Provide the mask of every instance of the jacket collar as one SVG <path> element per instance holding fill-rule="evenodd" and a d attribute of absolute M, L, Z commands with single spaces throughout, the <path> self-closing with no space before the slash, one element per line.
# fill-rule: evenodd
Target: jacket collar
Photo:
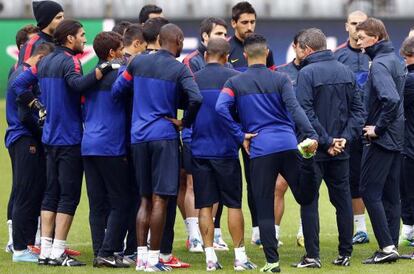
<path fill-rule="evenodd" d="M 59 46 L 56 48 L 60 51 L 62 51 L 71 55 L 75 56 L 77 53 L 71 49 L 68 48 L 64 46 Z"/>
<path fill-rule="evenodd" d="M 330 50 L 320 50 L 322 51 L 317 51 L 307 56 L 301 63 L 301 67 L 303 67 L 309 64 L 318 62 L 325 61 L 335 60 L 333 52 Z"/>
<path fill-rule="evenodd" d="M 205 45 L 201 42 L 200 43 L 198 47 L 198 51 L 201 56 L 204 56 L 204 54 L 207 49 Z"/>
<path fill-rule="evenodd" d="M 371 46 L 366 48 L 365 49 L 366 54 L 371 58 L 371 60 L 375 58 L 377 55 L 382 54 L 390 53 L 394 51 L 394 48 L 391 41 L 386 40 L 382 40 Z"/>
<path fill-rule="evenodd" d="M 412 65 L 408 65 L 407 68 L 408 72 L 411 72 L 409 73 L 414 72 L 414 64 L 410 64 Z"/>
<path fill-rule="evenodd" d="M 52 43 L 53 41 L 53 37 L 41 31 L 39 31 L 38 34 L 41 38 L 48 42 Z"/>
<path fill-rule="evenodd" d="M 363 51 L 359 48 L 354 48 L 350 45 L 350 41 L 348 39 L 347 44 L 348 49 L 350 49 L 352 51 L 359 53 L 360 53 Z"/>

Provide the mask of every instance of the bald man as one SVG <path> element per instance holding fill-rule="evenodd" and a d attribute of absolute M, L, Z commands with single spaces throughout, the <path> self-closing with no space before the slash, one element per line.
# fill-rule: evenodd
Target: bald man
<path fill-rule="evenodd" d="M 170 271 L 171 268 L 159 263 L 160 245 L 166 218 L 166 211 L 168 200 L 177 196 L 179 180 L 179 131 L 184 127 L 190 127 L 195 118 L 201 104 L 202 97 L 190 71 L 186 66 L 175 59 L 182 52 L 184 36 L 180 28 L 173 24 L 167 24 L 160 29 L 160 50 L 153 54 L 140 55 L 131 61 L 124 73 L 119 77 L 113 86 L 112 94 L 115 99 L 121 98 L 129 89 L 133 87 L 133 106 L 131 136 L 133 162 L 136 173 L 137 182 L 140 187 L 141 203 L 137 217 L 137 235 L 138 241 L 136 269 L 149 272 Z M 177 103 L 186 110 L 183 120 L 177 120 Z M 147 249 L 147 238 L 149 230 L 151 235 L 150 247 Z"/>
<path fill-rule="evenodd" d="M 348 41 L 339 46 L 335 51 L 335 56 L 338 61 L 346 65 L 354 72 L 357 84 L 360 89 L 364 86 L 368 78 L 369 64 L 369 55 L 363 54 L 357 43 L 358 35 L 357 37 L 356 27 L 359 23 L 364 21 L 369 17 L 363 12 L 358 10 L 349 14 L 345 24 L 345 28 L 349 35 Z M 362 200 L 359 189 L 360 171 L 362 152 L 362 142 L 360 137 L 350 144 L 350 183 L 355 229 L 355 233 L 353 237 L 353 244 L 364 244 L 369 242 L 369 238 L 367 232 L 365 220 L 365 206 Z"/>

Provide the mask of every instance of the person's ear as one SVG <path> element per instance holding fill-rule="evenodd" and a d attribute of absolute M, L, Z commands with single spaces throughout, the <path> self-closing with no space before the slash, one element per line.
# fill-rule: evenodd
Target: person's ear
<path fill-rule="evenodd" d="M 225 58 L 224 63 L 228 63 L 229 55 L 230 54 L 227 54 L 223 57 Z"/>
<path fill-rule="evenodd" d="M 266 57 L 268 57 L 268 56 L 270 52 L 270 51 L 267 47 L 266 53 Z"/>
<path fill-rule="evenodd" d="M 205 32 L 202 33 L 202 38 L 205 44 L 207 44 L 209 39 L 209 37 L 207 33 Z"/>
<path fill-rule="evenodd" d="M 248 60 L 248 56 L 245 51 L 244 53 L 243 51 L 243 55 L 246 60 Z"/>
<path fill-rule="evenodd" d="M 75 39 L 76 38 L 72 35 L 68 35 L 67 37 L 67 41 L 70 43 L 74 43 L 73 42 Z"/>
<path fill-rule="evenodd" d="M 347 23 L 345 23 L 345 29 L 348 33 L 349 31 L 349 24 Z"/>
<path fill-rule="evenodd" d="M 108 56 L 108 59 L 114 59 L 116 54 L 115 50 L 114 49 L 110 49 Z"/>
<path fill-rule="evenodd" d="M 236 21 L 232 19 L 231 21 L 231 25 L 233 29 L 235 29 L 237 24 L 237 22 Z"/>

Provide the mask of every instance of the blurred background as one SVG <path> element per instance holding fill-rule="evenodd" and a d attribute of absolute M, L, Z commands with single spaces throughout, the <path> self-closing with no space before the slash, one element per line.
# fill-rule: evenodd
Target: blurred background
<path fill-rule="evenodd" d="M 344 25 L 348 13 L 358 9 L 364 11 L 369 15 L 383 19 L 397 52 L 409 30 L 414 24 L 414 0 L 250 0 L 257 13 L 257 22 L 256 31 L 266 36 L 274 54 L 275 63 L 279 65 L 291 61 L 294 57 L 290 46 L 292 39 L 296 32 L 304 28 L 315 27 L 322 29 L 328 38 L 328 48 L 333 49 L 347 40 L 347 35 Z M 182 57 L 196 48 L 199 40 L 199 25 L 201 20 L 206 17 L 213 16 L 224 18 L 230 23 L 231 7 L 236 4 L 239 0 L 55 0 L 64 6 L 65 17 L 79 19 L 84 25 L 87 33 L 88 45 L 81 59 L 85 71 L 90 70 L 96 63 L 91 45 L 95 35 L 102 30 L 111 30 L 116 23 L 122 20 L 136 22 L 141 7 L 147 4 L 154 4 L 161 7 L 166 18 L 180 26 L 183 30 L 186 38 Z M 28 23 L 35 23 L 32 11 L 32 0 L 0 0 L 0 28 L 2 32 L 0 40 L 0 98 L 4 95 L 8 69 L 17 60 L 17 50 L 14 40 L 16 31 Z M 233 30 L 229 26 L 229 35 L 233 35 Z"/>

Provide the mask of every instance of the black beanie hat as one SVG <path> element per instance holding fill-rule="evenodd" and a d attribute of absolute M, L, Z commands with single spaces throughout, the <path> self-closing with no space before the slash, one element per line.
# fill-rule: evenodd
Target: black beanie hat
<path fill-rule="evenodd" d="M 37 25 L 41 30 L 47 27 L 59 12 L 63 12 L 63 8 L 62 7 L 59 3 L 52 1 L 33 1 L 32 5 L 33 7 L 33 11 L 35 18 L 37 22 Z"/>

